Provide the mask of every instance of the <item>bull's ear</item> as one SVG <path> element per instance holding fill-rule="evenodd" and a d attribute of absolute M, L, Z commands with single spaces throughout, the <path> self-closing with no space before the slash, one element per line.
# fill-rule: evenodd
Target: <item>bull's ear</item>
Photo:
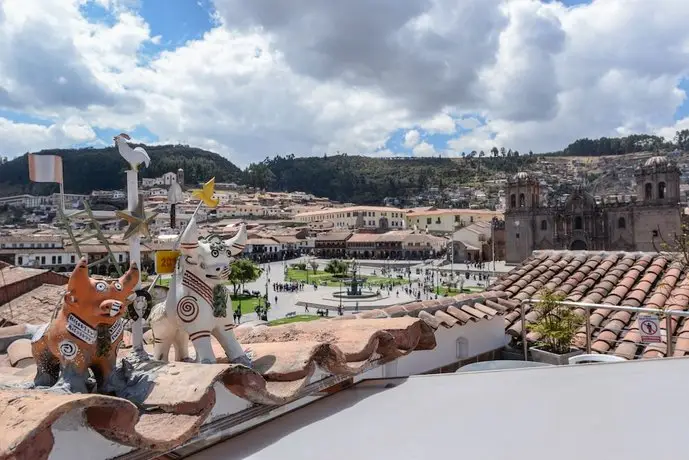
<path fill-rule="evenodd" d="M 86 257 L 82 257 L 77 264 L 69 279 L 67 289 L 71 292 L 81 285 L 88 284 L 89 282 L 88 267 L 88 263 Z"/>
<path fill-rule="evenodd" d="M 198 240 L 198 229 L 195 218 L 192 218 L 187 226 L 183 232 L 180 241 L 180 247 L 182 254 L 189 255 L 197 251 L 199 245 Z"/>

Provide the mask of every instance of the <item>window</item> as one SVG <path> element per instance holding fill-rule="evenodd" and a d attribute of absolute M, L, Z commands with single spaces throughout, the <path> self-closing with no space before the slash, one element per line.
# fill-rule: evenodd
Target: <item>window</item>
<path fill-rule="evenodd" d="M 663 199 L 665 198 L 666 190 L 666 186 L 665 182 L 659 182 L 658 185 L 658 199 Z"/>
<path fill-rule="evenodd" d="M 583 220 L 581 216 L 576 216 L 574 222 L 574 228 L 577 230 L 581 230 L 583 227 Z"/>
<path fill-rule="evenodd" d="M 62 262 L 62 256 L 58 256 L 58 264 L 61 264 Z"/>
<path fill-rule="evenodd" d="M 470 222 L 473 223 L 474 221 L 474 216 L 470 216 Z"/>
<path fill-rule="evenodd" d="M 525 207 L 525 196 L 523 193 L 519 195 L 519 207 Z"/>
<path fill-rule="evenodd" d="M 118 254 L 118 260 L 119 262 L 123 262 L 123 256 L 122 254 Z"/>
<path fill-rule="evenodd" d="M 45 265 L 45 256 L 41 256 L 40 258 L 41 260 L 41 264 L 44 265 Z"/>
<path fill-rule="evenodd" d="M 454 218 L 454 222 L 460 222 L 460 217 L 459 215 L 455 215 Z"/>
<path fill-rule="evenodd" d="M 542 220 L 541 223 L 541 229 L 542 231 L 546 231 L 548 227 L 547 222 L 546 220 Z"/>
<path fill-rule="evenodd" d="M 427 225 L 430 225 L 432 222 L 432 218 L 428 217 L 430 218 L 427 218 Z"/>
<path fill-rule="evenodd" d="M 626 227 L 626 221 L 624 217 L 620 217 L 618 220 L 618 228 L 621 229 L 625 229 Z"/>
<path fill-rule="evenodd" d="M 646 200 L 650 200 L 652 199 L 653 187 L 651 183 L 647 183 L 645 186 L 645 198 Z"/>
<path fill-rule="evenodd" d="M 51 262 L 53 265 L 56 264 L 56 256 L 52 256 L 51 261 Z"/>
<path fill-rule="evenodd" d="M 510 206 L 511 208 L 515 208 L 516 206 L 516 195 L 514 194 L 512 194 L 510 198 Z"/>
<path fill-rule="evenodd" d="M 441 220 L 439 216 L 438 218 L 437 218 L 435 223 L 437 224 L 441 224 Z"/>
<path fill-rule="evenodd" d="M 70 263 L 73 263 L 71 264 L 75 263 L 75 257 L 76 256 L 72 255 L 70 257 Z"/>
<path fill-rule="evenodd" d="M 22 256 L 18 256 L 17 259 L 18 265 L 22 265 L 23 264 L 23 260 Z"/>
<path fill-rule="evenodd" d="M 461 337 L 456 340 L 456 355 L 457 359 L 463 359 L 469 357 L 468 348 L 469 343 L 467 339 L 463 337 Z"/>

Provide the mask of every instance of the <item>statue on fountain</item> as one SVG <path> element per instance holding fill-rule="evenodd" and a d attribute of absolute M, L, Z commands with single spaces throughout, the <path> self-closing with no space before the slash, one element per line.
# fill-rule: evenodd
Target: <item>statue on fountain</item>
<path fill-rule="evenodd" d="M 346 293 L 350 296 L 359 296 L 362 294 L 361 285 L 357 279 L 357 270 L 358 266 L 355 260 L 351 263 L 352 269 L 352 277 L 349 288 Z"/>

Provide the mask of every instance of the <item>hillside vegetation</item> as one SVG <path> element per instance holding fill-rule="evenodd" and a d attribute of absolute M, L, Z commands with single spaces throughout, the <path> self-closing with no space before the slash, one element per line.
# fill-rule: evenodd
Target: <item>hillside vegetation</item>
<path fill-rule="evenodd" d="M 475 157 L 462 159 L 452 158 L 397 158 L 389 159 L 341 154 L 343 155 L 305 158 L 290 156 L 285 157 L 277 156 L 249 166 L 245 172 L 245 183 L 251 186 L 273 190 L 290 191 L 299 190 L 343 202 L 378 204 L 386 197 L 409 197 L 433 187 L 443 188 L 454 185 L 470 185 L 529 168 L 536 160 L 533 156 L 481 158 Z"/>
<path fill-rule="evenodd" d="M 54 154 L 62 157 L 66 193 L 89 193 L 94 190 L 124 189 L 126 180 L 125 172 L 128 166 L 114 147 L 102 148 L 65 149 L 43 150 L 38 154 Z M 151 157 L 151 165 L 147 168 L 141 168 L 140 177 L 158 177 L 167 172 L 183 168 L 185 172 L 185 182 L 196 183 L 214 176 L 218 182 L 241 181 L 242 171 L 227 159 L 215 153 L 183 145 L 162 145 L 160 146 L 144 146 Z M 0 194 L 4 196 L 23 193 L 47 194 L 57 190 L 57 184 L 30 183 L 28 175 L 28 156 L 24 155 L 0 165 Z"/>
<path fill-rule="evenodd" d="M 141 169 L 141 177 L 158 177 L 165 173 L 184 168 L 186 184 L 195 184 L 214 176 L 218 182 L 231 182 L 274 191 L 301 191 L 343 202 L 380 204 L 385 197 L 411 197 L 432 187 L 470 186 L 533 168 L 537 157 L 531 151 L 527 154 L 495 147 L 486 152 L 467 152 L 456 158 L 427 157 L 423 158 L 384 158 L 342 154 L 331 156 L 314 157 L 276 156 L 250 165 L 243 171 L 227 159 L 215 153 L 183 145 L 164 145 L 160 146 L 144 146 L 152 158 L 151 167 Z M 38 153 L 59 155 L 63 158 L 66 192 L 85 193 L 98 189 L 124 189 L 126 164 L 114 147 L 52 150 L 45 150 Z M 689 150 L 689 130 L 678 131 L 671 141 L 653 135 L 632 135 L 620 138 L 578 139 L 560 151 L 543 154 L 547 156 L 605 156 L 647 151 Z M 0 196 L 24 193 L 45 194 L 58 190 L 55 184 L 31 184 L 28 179 L 27 156 L 23 156 L 0 163 Z"/>

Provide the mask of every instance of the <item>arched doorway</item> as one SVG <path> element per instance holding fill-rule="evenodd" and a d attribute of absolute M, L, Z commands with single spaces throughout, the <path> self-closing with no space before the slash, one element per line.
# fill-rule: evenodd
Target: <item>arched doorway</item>
<path fill-rule="evenodd" d="M 581 240 L 576 240 L 572 242 L 570 246 L 570 250 L 578 251 L 581 250 L 586 250 L 587 248 L 587 243 Z"/>

